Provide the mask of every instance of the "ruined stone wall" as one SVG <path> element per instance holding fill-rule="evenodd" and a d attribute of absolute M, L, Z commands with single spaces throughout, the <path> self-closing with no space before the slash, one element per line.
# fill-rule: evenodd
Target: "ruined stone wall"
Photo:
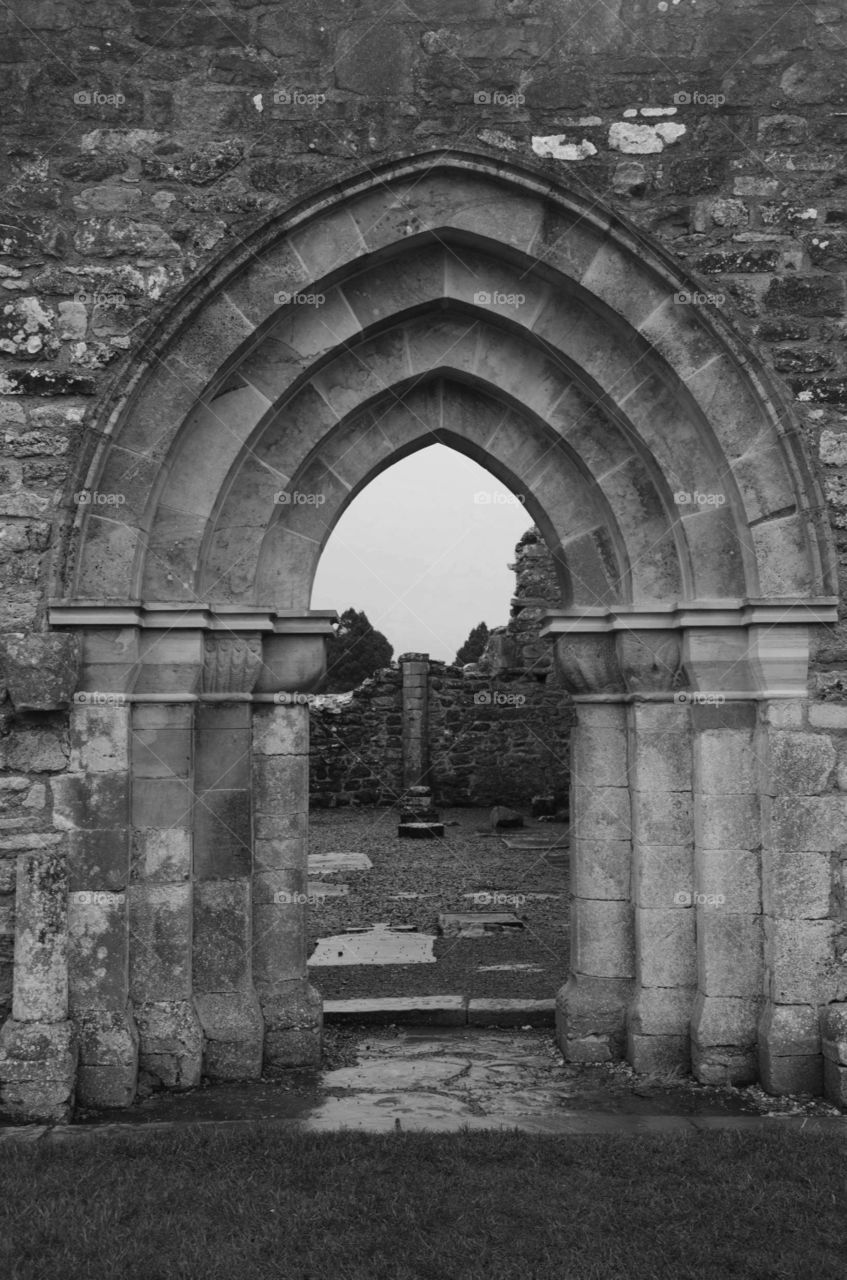
<path fill-rule="evenodd" d="M 555 605 L 559 597 L 553 562 L 535 527 L 527 532 L 516 546 L 516 583 L 512 617 L 507 625 L 494 629 L 480 661 L 463 668 L 430 660 L 427 684 L 427 732 L 428 781 L 440 803 L 447 805 L 487 805 L 498 803 L 528 806 L 535 795 L 552 796 L 560 810 L 567 806 L 569 783 L 569 739 L 573 716 L 569 697 L 554 666 L 551 645 L 539 638 L 540 619 L 546 605 Z M 395 803 L 403 789 L 403 669 L 396 664 L 381 671 L 343 699 L 319 698 L 311 707 L 310 797 L 313 806 Z"/>

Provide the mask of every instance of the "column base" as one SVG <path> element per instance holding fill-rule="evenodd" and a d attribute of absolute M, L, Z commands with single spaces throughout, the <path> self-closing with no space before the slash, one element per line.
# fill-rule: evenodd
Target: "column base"
<path fill-rule="evenodd" d="M 135 1018 L 139 1033 L 139 1069 L 148 1073 L 161 1086 L 178 1089 L 194 1087 L 200 1083 L 202 1069 L 203 1031 L 193 1003 L 187 999 L 182 1001 L 148 1002 L 135 1006 Z"/>
<path fill-rule="evenodd" d="M 691 1067 L 691 1056 L 688 1036 L 659 1035 L 644 1035 L 630 1032 L 627 1037 L 627 1059 L 634 1070 L 642 1074 L 653 1073 L 682 1072 L 687 1073 Z"/>
<path fill-rule="evenodd" d="M 139 1051 L 139 1037 L 132 1011 L 129 1007 L 125 1011 L 86 1009 L 73 1014 L 80 1045 L 77 1102 L 81 1105 L 90 1107 L 123 1108 L 131 1105 L 135 1097 L 137 1086 Z"/>
<path fill-rule="evenodd" d="M 21 1123 L 67 1122 L 71 1118 L 75 1102 L 79 1048 L 76 1030 L 72 1022 L 66 1020 L 54 1023 L 20 1022 L 9 1018 L 0 1031 L 0 1117 Z"/>
<path fill-rule="evenodd" d="M 823 1054 L 823 1085 L 826 1099 L 835 1105 L 843 1107 L 847 1106 L 847 1003 L 833 1003 L 823 1010 L 820 1020 Z"/>
<path fill-rule="evenodd" d="M 624 1058 L 626 1043 L 626 1011 L 632 992 L 633 980 L 625 978 L 608 978 L 572 973 L 569 980 L 558 992 L 556 1004 L 556 1040 L 567 1062 L 587 1063 L 617 1060 Z"/>
<path fill-rule="evenodd" d="M 318 991 L 304 979 L 281 984 L 257 984 L 257 991 L 265 1023 L 264 1066 L 280 1068 L 319 1066 L 321 1059 L 323 1014 L 322 999 Z"/>
<path fill-rule="evenodd" d="M 760 1018 L 758 1037 L 759 1052 L 758 1057 L 760 1082 L 765 1091 L 775 1096 L 797 1093 L 821 1094 L 824 1089 L 824 1059 L 821 1054 L 821 1033 L 816 1009 L 810 1005 L 778 1005 L 768 1004 Z"/>
<path fill-rule="evenodd" d="M 755 1083 L 759 1075 L 759 1058 L 757 1046 L 757 1025 L 760 1009 L 760 1001 L 739 997 L 707 996 L 701 993 L 696 998 L 691 1024 L 691 1051 L 692 1073 L 701 1084 L 742 1086 Z"/>
<path fill-rule="evenodd" d="M 204 1076 L 214 1080 L 256 1079 L 261 1078 L 265 1025 L 256 991 L 250 990 L 195 995 L 194 1000 L 204 1036 L 202 1072 Z"/>

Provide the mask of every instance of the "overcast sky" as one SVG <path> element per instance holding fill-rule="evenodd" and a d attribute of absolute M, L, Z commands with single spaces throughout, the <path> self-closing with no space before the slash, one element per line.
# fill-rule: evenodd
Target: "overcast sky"
<path fill-rule="evenodd" d="M 501 483 L 471 460 L 443 445 L 433 445 L 388 468 L 362 491 L 341 518 L 327 544 L 317 572 L 312 598 L 312 608 L 360 608 L 393 645 L 395 656 L 408 651 L 427 652 L 434 658 L 451 662 L 473 625 L 484 620 L 490 627 L 506 624 L 516 579 L 506 566 L 514 561 L 514 545 L 533 521 Z M 474 501 L 477 494 L 488 494 L 489 502 Z"/>

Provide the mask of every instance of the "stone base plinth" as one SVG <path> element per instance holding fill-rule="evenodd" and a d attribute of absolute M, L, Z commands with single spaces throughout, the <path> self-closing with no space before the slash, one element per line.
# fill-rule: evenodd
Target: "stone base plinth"
<path fill-rule="evenodd" d="M 194 1001 L 204 1033 L 203 1074 L 211 1079 L 222 1080 L 257 1079 L 261 1076 L 265 1027 L 261 1009 L 256 993 L 252 990 L 196 995 Z"/>
<path fill-rule="evenodd" d="M 203 1044 L 203 1031 L 196 1011 L 191 1000 L 141 1003 L 135 1007 L 135 1017 L 140 1037 L 139 1068 L 169 1088 L 190 1088 L 200 1084 L 202 1066 Z"/>
<path fill-rule="evenodd" d="M 632 993 L 633 979 L 599 977 L 581 974 L 572 974 L 568 982 L 558 993 L 556 1003 L 556 1040 L 566 1060 L 570 1062 L 604 1062 L 623 1058 L 626 1046 L 626 1012 Z"/>
<path fill-rule="evenodd" d="M 53 1023 L 21 1022 L 9 1018 L 0 1031 L 0 1117 L 21 1123 L 69 1122 L 75 1102 L 79 1048 L 76 1029 L 69 1020 Z"/>
<path fill-rule="evenodd" d="M 80 1044 L 77 1102 L 86 1107 L 109 1107 L 122 1108 L 131 1105 L 136 1093 L 138 1072 L 139 1036 L 131 1010 L 116 1011 L 95 1009 L 75 1012 L 74 1017 Z"/>
<path fill-rule="evenodd" d="M 321 1060 L 323 1015 L 321 995 L 305 979 L 289 983 L 271 984 L 257 984 L 257 991 L 265 1024 L 264 1066 L 280 1068 L 319 1066 Z"/>

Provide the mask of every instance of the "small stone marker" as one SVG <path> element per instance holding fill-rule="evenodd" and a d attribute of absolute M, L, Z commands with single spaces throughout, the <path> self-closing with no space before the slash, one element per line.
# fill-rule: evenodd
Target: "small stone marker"
<path fill-rule="evenodd" d="M 332 937 L 320 939 L 308 963 L 311 967 L 335 967 L 355 965 L 382 965 L 434 963 L 436 959 L 433 953 L 434 935 L 409 932 L 407 928 L 393 929 L 383 922 L 366 931 L 353 931 Z"/>
<path fill-rule="evenodd" d="M 469 913 L 441 913 L 438 918 L 439 932 L 446 937 L 483 937 L 489 934 L 523 931 L 525 927 L 524 922 L 511 913 L 492 913 L 473 912 Z"/>
<path fill-rule="evenodd" d="M 434 806 L 430 788 L 425 786 L 413 786 L 408 789 L 401 801 L 400 823 L 398 827 L 398 836 L 409 838 L 428 838 L 443 837 L 445 833 L 444 824 L 439 821 L 439 815 Z"/>

